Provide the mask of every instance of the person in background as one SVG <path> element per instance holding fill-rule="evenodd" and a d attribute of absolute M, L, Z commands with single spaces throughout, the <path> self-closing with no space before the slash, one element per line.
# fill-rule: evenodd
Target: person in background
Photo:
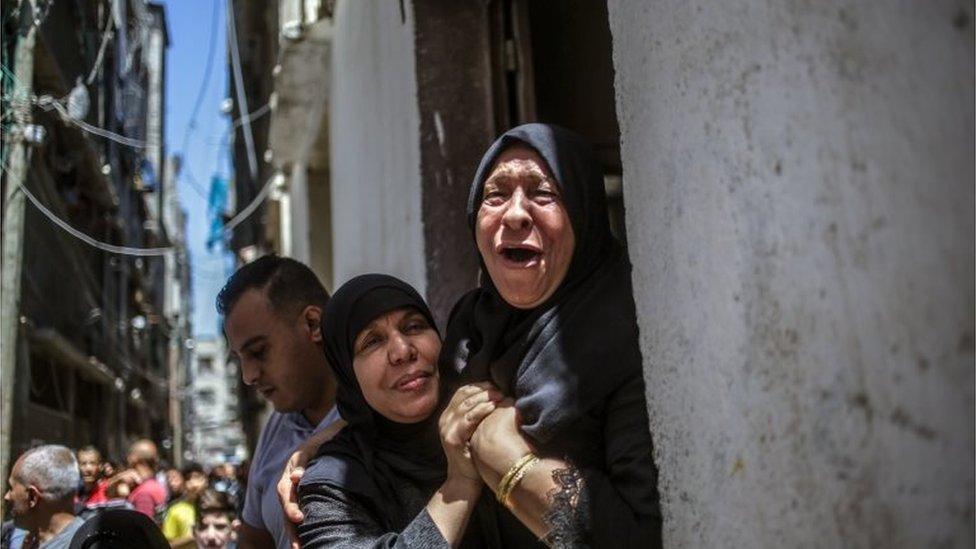
<path fill-rule="evenodd" d="M 102 478 L 109 479 L 115 475 L 120 472 L 120 468 L 118 464 L 111 460 L 104 460 L 102 463 Z"/>
<path fill-rule="evenodd" d="M 174 467 L 166 470 L 166 486 L 168 494 L 168 504 L 173 502 L 180 498 L 183 495 L 185 479 L 181 470 Z"/>
<path fill-rule="evenodd" d="M 196 500 L 196 520 L 193 531 L 193 536 L 197 547 L 203 549 L 222 549 L 235 547 L 236 543 L 234 539 L 235 530 L 239 524 L 237 520 L 234 506 L 226 493 L 210 489 L 205 489 Z"/>
<path fill-rule="evenodd" d="M 15 462 L 8 480 L 9 488 L 4 497 L 10 506 L 10 512 L 15 526 L 28 532 L 21 545 L 26 548 L 51 549 L 63 549 L 68 547 L 72 537 L 85 521 L 75 515 L 74 503 L 80 481 L 78 462 L 70 449 L 59 445 L 44 445 L 27 451 Z"/>
<path fill-rule="evenodd" d="M 158 453 L 156 445 L 148 439 L 141 439 L 136 441 L 130 446 L 127 456 L 127 463 L 129 468 L 114 476 L 109 482 L 109 492 L 115 491 L 120 495 L 124 492 L 128 493 L 126 500 L 138 511 L 154 520 L 157 511 L 162 509 L 166 502 L 166 490 L 155 478 L 158 462 Z"/>
<path fill-rule="evenodd" d="M 269 255 L 243 266 L 231 276 L 217 298 L 217 310 L 225 316 L 224 327 L 231 354 L 238 360 L 244 383 L 254 387 L 275 407 L 262 431 L 254 454 L 241 518 L 240 543 L 241 548 L 291 547 L 291 526 L 285 519 L 275 488 L 286 461 L 299 443 L 333 425 L 339 417 L 334 405 L 336 385 L 323 351 L 321 329 L 322 313 L 330 297 L 311 269 L 296 260 Z"/>
<path fill-rule="evenodd" d="M 208 486 L 208 480 L 203 468 L 200 464 L 192 462 L 183 467 L 180 477 L 184 479 L 181 496 L 171 502 L 164 515 L 162 526 L 162 532 L 173 548 L 187 548 L 193 546 L 193 528 L 196 521 L 195 504 L 200 495 Z"/>
<path fill-rule="evenodd" d="M 77 451 L 77 457 L 82 484 L 79 493 L 79 511 L 92 508 L 108 501 L 108 480 L 102 477 L 102 457 L 98 449 L 93 446 L 89 445 L 81 448 Z"/>

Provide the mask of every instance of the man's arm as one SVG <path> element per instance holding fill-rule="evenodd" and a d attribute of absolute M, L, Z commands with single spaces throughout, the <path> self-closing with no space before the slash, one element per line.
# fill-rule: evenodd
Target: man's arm
<path fill-rule="evenodd" d="M 275 549 L 275 543 L 270 533 L 266 530 L 251 526 L 242 521 L 240 525 L 237 548 L 240 549 Z"/>

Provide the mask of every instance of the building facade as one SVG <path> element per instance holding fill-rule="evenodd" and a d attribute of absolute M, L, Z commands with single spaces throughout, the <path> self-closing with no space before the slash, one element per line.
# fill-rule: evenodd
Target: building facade
<path fill-rule="evenodd" d="M 165 54 L 168 40 L 164 8 L 141 0 L 52 3 L 8 2 L 3 5 L 4 195 L 2 329 L 3 465 L 9 468 L 10 458 L 38 443 L 94 444 L 110 459 L 119 460 L 132 439 L 145 436 L 159 442 L 164 458 L 170 458 L 173 441 L 170 376 L 173 365 L 185 360 L 185 345 L 174 344 L 188 331 L 189 317 L 179 315 L 177 302 L 186 298 L 189 264 L 182 244 L 183 220 L 164 162 L 163 131 Z M 68 233 L 72 230 L 109 246 L 109 250 L 96 248 Z M 128 248 L 167 249 L 165 253 L 146 255 L 132 253 Z"/>
<path fill-rule="evenodd" d="M 226 462 L 238 463 L 246 456 L 240 421 L 238 416 L 237 387 L 238 371 L 234 362 L 227 360 L 227 351 L 222 338 L 195 340 L 186 396 L 187 408 L 186 412 L 190 443 L 184 456 L 209 467 Z"/>

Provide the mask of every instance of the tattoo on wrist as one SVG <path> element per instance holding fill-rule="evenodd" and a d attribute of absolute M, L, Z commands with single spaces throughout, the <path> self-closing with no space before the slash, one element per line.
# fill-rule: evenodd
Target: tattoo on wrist
<path fill-rule="evenodd" d="M 586 500 L 585 481 L 578 468 L 570 466 L 552 471 L 552 478 L 556 485 L 549 493 L 549 508 L 542 518 L 544 524 L 549 528 L 549 532 L 542 540 L 551 547 L 566 548 L 590 547 L 591 543 L 587 526 L 589 522 L 589 510 Z"/>

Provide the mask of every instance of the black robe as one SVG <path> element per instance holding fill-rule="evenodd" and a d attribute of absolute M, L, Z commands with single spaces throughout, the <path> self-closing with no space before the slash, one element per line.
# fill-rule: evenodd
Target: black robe
<path fill-rule="evenodd" d="M 655 547 L 661 544 L 661 522 L 656 470 L 646 412 L 643 372 L 628 258 L 610 232 L 602 171 L 586 141 L 568 130 L 546 124 L 527 124 L 508 131 L 493 144 L 481 162 L 469 195 L 467 216 L 473 234 L 485 184 L 500 153 L 514 145 L 528 145 L 543 158 L 556 180 L 573 229 L 576 244 L 567 274 L 550 299 L 532 310 L 521 310 L 507 304 L 487 276 L 480 287 L 463 296 L 452 311 L 440 360 L 442 370 L 455 370 L 467 381 L 492 380 L 505 394 L 514 398 L 522 421 L 522 430 L 542 456 L 564 458 L 575 467 L 556 480 L 565 489 L 556 495 L 551 517 L 556 542 L 621 547 Z M 580 502 L 570 511 L 569 499 Z"/>

